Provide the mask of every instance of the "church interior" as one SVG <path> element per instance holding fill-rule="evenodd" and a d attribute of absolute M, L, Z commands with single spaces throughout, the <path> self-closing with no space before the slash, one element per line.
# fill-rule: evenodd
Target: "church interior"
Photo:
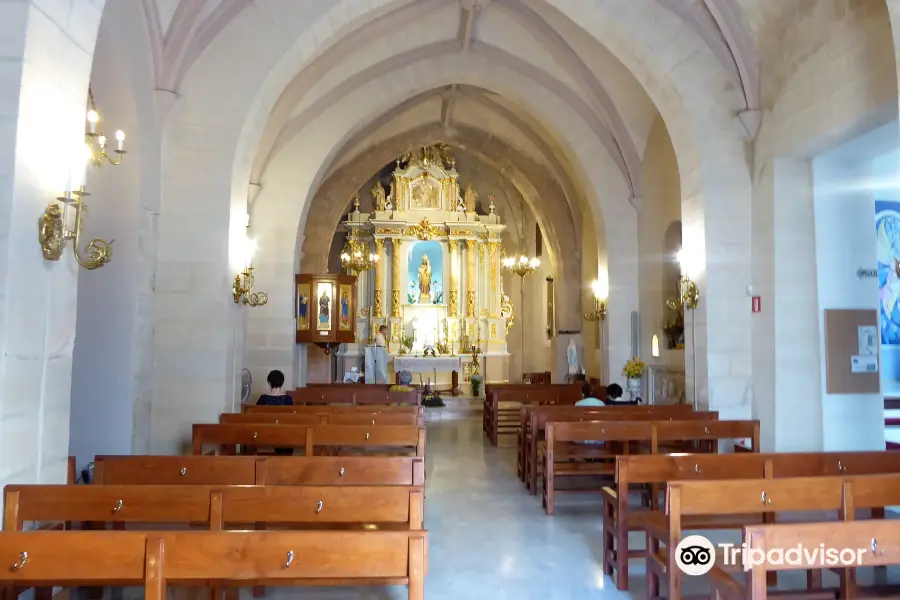
<path fill-rule="evenodd" d="M 900 0 L 0 0 L 0 481 L 5 486 L 0 578 L 9 598 L 133 597 L 161 600 L 171 591 L 221 596 L 432 600 L 613 598 L 759 600 L 771 594 L 846 600 L 900 593 L 900 303 Z"/>

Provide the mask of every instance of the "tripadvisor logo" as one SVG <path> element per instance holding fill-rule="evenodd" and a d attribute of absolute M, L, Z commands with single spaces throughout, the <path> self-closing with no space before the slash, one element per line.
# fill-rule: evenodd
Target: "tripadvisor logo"
<path fill-rule="evenodd" d="M 863 548 L 826 548 L 824 544 L 814 547 L 807 547 L 800 545 L 788 548 L 770 548 L 766 551 L 759 548 L 749 548 L 746 543 L 739 544 L 728 543 L 719 545 L 721 549 L 722 566 L 739 566 L 748 572 L 752 567 L 767 564 L 774 565 L 839 567 L 860 566 L 867 550 Z M 692 535 L 683 539 L 675 549 L 676 566 L 685 574 L 691 576 L 699 576 L 708 573 L 716 563 L 716 546 L 705 537 L 700 535 Z"/>
<path fill-rule="evenodd" d="M 691 576 L 698 576 L 706 574 L 713 568 L 715 561 L 715 547 L 706 537 L 699 535 L 691 535 L 682 539 L 675 550 L 675 559 L 677 567 L 685 574 Z"/>

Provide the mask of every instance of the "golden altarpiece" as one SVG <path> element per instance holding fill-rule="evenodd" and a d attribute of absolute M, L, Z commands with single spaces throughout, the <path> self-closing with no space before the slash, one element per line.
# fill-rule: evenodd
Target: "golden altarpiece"
<path fill-rule="evenodd" d="M 373 213 L 361 213 L 358 200 L 344 224 L 351 234 L 364 241 L 378 258 L 373 267 L 358 278 L 357 345 L 350 344 L 340 354 L 348 371 L 383 324 L 388 326 L 388 351 L 391 361 L 402 356 L 398 364 L 421 366 L 414 373 L 414 384 L 427 378 L 442 386 L 450 382 L 450 373 L 425 367 L 428 361 L 409 361 L 410 357 L 430 355 L 460 357 L 460 386 L 471 377 L 473 345 L 480 349 L 479 372 L 487 382 L 508 381 L 509 357 L 506 344 L 507 320 L 512 318 L 507 298 L 503 297 L 501 275 L 501 235 L 506 227 L 495 213 L 492 199 L 487 214 L 476 214 L 477 192 L 470 186 L 462 186 L 449 147 L 438 145 L 418 149 L 399 158 L 388 190 L 376 182 L 372 190 L 361 190 L 359 194 L 372 194 Z"/>

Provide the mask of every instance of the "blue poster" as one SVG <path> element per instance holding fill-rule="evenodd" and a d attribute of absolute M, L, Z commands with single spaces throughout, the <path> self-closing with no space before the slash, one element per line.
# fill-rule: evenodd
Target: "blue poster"
<path fill-rule="evenodd" d="M 900 294 L 900 201 L 875 200 L 875 219 L 877 242 L 877 268 L 879 284 L 879 317 L 882 345 L 900 345 Z"/>

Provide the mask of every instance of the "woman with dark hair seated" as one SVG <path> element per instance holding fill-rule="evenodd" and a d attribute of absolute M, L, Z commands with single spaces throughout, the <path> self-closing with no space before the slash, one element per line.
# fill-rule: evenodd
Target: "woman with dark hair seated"
<path fill-rule="evenodd" d="M 271 370 L 267 377 L 267 382 L 270 388 L 268 394 L 262 394 L 257 401 L 257 405 L 267 406 L 286 405 L 293 405 L 293 399 L 282 390 L 285 378 L 283 373 L 279 370 Z M 293 448 L 275 448 L 275 455 L 285 455 L 289 456 L 293 454 Z"/>
<path fill-rule="evenodd" d="M 576 401 L 574 406 L 604 406 L 604 402 L 595 397 L 594 398 L 593 389 L 590 383 L 585 382 L 582 386 L 582 391 L 583 399 Z"/>
<path fill-rule="evenodd" d="M 271 370 L 267 377 L 267 382 L 269 386 L 269 393 L 260 395 L 256 405 L 292 405 L 294 400 L 282 390 L 285 378 L 283 373 L 279 370 Z"/>
<path fill-rule="evenodd" d="M 620 406 L 627 405 L 637 405 L 638 401 L 625 401 L 621 400 L 623 394 L 623 390 L 621 386 L 615 383 L 607 386 L 607 398 L 606 405 L 616 405 Z"/>

